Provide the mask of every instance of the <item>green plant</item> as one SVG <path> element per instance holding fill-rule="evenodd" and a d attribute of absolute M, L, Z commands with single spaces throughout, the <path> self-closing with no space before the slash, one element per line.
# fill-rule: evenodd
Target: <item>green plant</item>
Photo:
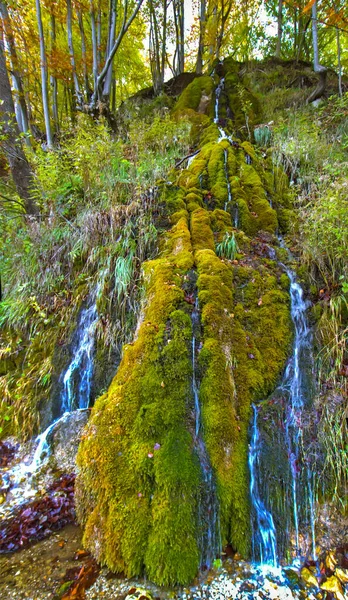
<path fill-rule="evenodd" d="M 234 233 L 230 233 L 226 232 L 224 237 L 222 241 L 216 245 L 216 253 L 218 256 L 226 258 L 230 260 L 234 260 L 239 250 L 238 245 Z"/>

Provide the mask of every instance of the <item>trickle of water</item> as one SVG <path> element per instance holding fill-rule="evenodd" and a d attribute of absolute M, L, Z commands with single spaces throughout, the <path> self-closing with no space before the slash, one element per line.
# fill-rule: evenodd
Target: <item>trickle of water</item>
<path fill-rule="evenodd" d="M 94 365 L 93 357 L 95 341 L 95 331 L 99 316 L 97 310 L 96 303 L 99 287 L 91 297 L 89 306 L 81 311 L 79 320 L 75 334 L 75 339 L 73 343 L 73 358 L 62 376 L 63 388 L 61 403 L 61 413 L 70 412 L 77 408 L 88 408 L 90 401 L 92 380 Z"/>
<path fill-rule="evenodd" d="M 258 467 L 260 448 L 260 436 L 257 421 L 258 411 L 257 407 L 253 404 L 253 416 L 252 435 L 249 450 L 250 486 L 250 491 L 252 503 L 255 511 L 256 525 L 253 529 L 253 551 L 255 555 L 255 559 L 259 558 L 262 565 L 271 565 L 277 568 L 276 531 L 272 515 L 267 509 L 261 498 L 259 490 L 258 481 L 259 471 Z"/>
<path fill-rule="evenodd" d="M 300 550 L 299 537 L 300 517 L 306 505 L 299 502 L 303 497 L 303 490 L 308 489 L 304 503 L 308 502 L 308 512 L 310 519 L 311 533 L 313 549 L 313 557 L 315 557 L 315 505 L 313 489 L 314 483 L 314 478 L 310 471 L 309 466 L 301 464 L 301 453 L 303 430 L 303 411 L 308 400 L 308 391 L 306 387 L 306 379 L 305 375 L 308 364 L 312 364 L 312 335 L 307 321 L 306 312 L 309 304 L 304 298 L 304 292 L 297 280 L 294 271 L 281 264 L 288 276 L 290 281 L 291 315 L 295 333 L 292 354 L 289 360 L 281 383 L 278 389 L 285 393 L 287 400 L 285 415 L 285 442 L 288 456 L 291 491 L 291 502 L 297 554 Z M 251 476 L 251 486 L 254 486 L 255 476 L 256 462 L 253 458 L 254 446 L 256 442 L 256 432 L 257 426 L 256 415 L 254 412 L 253 438 L 250 450 L 249 461 Z M 258 530 L 257 535 L 262 538 L 264 526 L 258 517 Z M 257 513 L 258 511 L 257 502 L 252 501 Z M 282 239 L 280 237 L 280 246 L 286 248 Z M 255 494 L 255 490 L 251 490 L 251 495 Z"/>
<path fill-rule="evenodd" d="M 215 94 L 216 97 L 215 102 L 214 119 L 214 123 L 218 124 L 219 122 L 219 102 L 221 93 L 224 87 L 224 83 L 225 79 L 223 78 L 222 77 L 216 89 Z M 222 129 L 218 128 L 220 132 L 223 137 L 227 137 L 225 133 Z"/>
<path fill-rule="evenodd" d="M 290 268 L 285 268 L 290 281 L 291 315 L 294 326 L 295 336 L 292 356 L 288 364 L 281 387 L 288 392 L 288 401 L 286 413 L 285 430 L 292 484 L 293 512 L 296 541 L 296 547 L 299 551 L 299 517 L 298 482 L 300 471 L 300 448 L 303 430 L 302 423 L 302 413 L 306 400 L 306 393 L 304 381 L 304 358 L 311 354 L 311 332 L 308 326 L 306 315 L 308 304 L 304 299 L 303 290 L 297 281 L 294 273 Z"/>
<path fill-rule="evenodd" d="M 199 526 L 201 530 L 200 548 L 201 552 L 201 565 L 209 568 L 212 564 L 216 556 L 221 553 L 221 545 L 219 531 L 219 508 L 217 498 L 213 473 L 209 458 L 201 432 L 201 411 L 199 397 L 199 392 L 196 377 L 196 332 L 200 322 L 199 320 L 198 299 L 197 297 L 191 314 L 192 328 L 193 332 L 192 339 L 192 389 L 194 398 L 195 416 L 195 433 L 194 444 L 200 463 L 203 483 L 198 514 Z"/>

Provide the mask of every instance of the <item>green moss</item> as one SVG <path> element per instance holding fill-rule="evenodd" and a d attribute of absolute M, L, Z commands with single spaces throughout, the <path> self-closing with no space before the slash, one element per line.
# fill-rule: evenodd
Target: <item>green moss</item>
<path fill-rule="evenodd" d="M 177 114 L 190 109 L 194 111 L 198 111 L 203 96 L 207 97 L 207 101 L 205 111 L 209 111 L 209 99 L 211 96 L 213 89 L 213 79 L 207 75 L 205 76 L 197 77 L 188 85 L 180 97 L 174 108 L 174 113 Z M 202 111 L 203 109 L 203 102 L 202 104 Z"/>
<path fill-rule="evenodd" d="M 143 319 L 133 343 L 125 346 L 120 367 L 107 393 L 97 400 L 78 455 L 80 473 L 76 485 L 77 512 L 84 529 L 84 543 L 101 563 L 128 576 L 141 575 L 145 570 L 148 577 L 161 585 L 186 584 L 196 575 L 200 559 L 199 544 L 201 525 L 198 521 L 202 480 L 201 469 L 195 447 L 193 424 L 192 365 L 190 304 L 196 277 L 201 329 L 196 379 L 199 386 L 203 437 L 212 467 L 220 509 L 220 528 L 223 544 L 228 542 L 246 558 L 250 553 L 251 543 L 248 456 L 248 434 L 252 403 L 266 398 L 275 387 L 286 361 L 292 338 L 289 298 L 289 282 L 275 262 L 258 255 L 259 244 L 270 243 L 280 221 L 281 228 L 292 207 L 287 177 L 279 170 L 279 182 L 270 158 L 262 155 L 248 142 L 232 145 L 226 139 L 218 143 L 219 134 L 217 125 L 197 110 L 212 112 L 213 79 L 207 76 L 195 79 L 182 94 L 175 108 L 176 117 L 184 113 L 191 119 L 200 151 L 187 169 L 171 173 L 176 185 L 162 187 L 161 205 L 173 227 L 162 237 L 160 258 L 144 263 L 145 306 Z M 221 96 L 221 116 L 243 132 L 258 118 L 259 105 L 248 89 L 240 87 L 236 64 L 226 62 L 226 93 Z M 239 249 L 238 260 L 230 261 L 216 257 L 214 244 L 233 231 Z M 224 210 L 230 182 L 233 207 L 238 206 L 239 228 L 232 228 L 231 214 Z M 252 164 L 246 164 L 246 153 L 251 157 Z M 256 242 L 251 238 L 265 231 Z"/>
<path fill-rule="evenodd" d="M 192 240 L 193 250 L 196 251 L 202 249 L 210 249 L 214 250 L 215 246 L 213 234 L 211 230 L 210 223 L 210 216 L 207 210 L 201 209 L 196 209 L 191 215 L 191 221 L 190 225 Z"/>
<path fill-rule="evenodd" d="M 144 269 L 147 286 L 148 302 L 143 321 L 134 344 L 126 346 L 120 368 L 107 393 L 97 401 L 78 455 L 80 474 L 76 488 L 77 513 L 84 526 L 84 543 L 102 563 L 117 572 L 123 571 L 129 576 L 140 575 L 144 568 L 155 581 L 162 584 L 184 583 L 192 579 L 198 568 L 199 556 L 197 541 L 197 486 L 200 474 L 190 435 L 186 430 L 186 421 L 192 408 L 190 343 L 192 334 L 190 317 L 178 309 L 183 299 L 182 280 L 176 272 L 178 266 L 192 265 L 187 227 L 183 218 L 173 229 L 167 244 L 167 256 L 146 264 Z"/>

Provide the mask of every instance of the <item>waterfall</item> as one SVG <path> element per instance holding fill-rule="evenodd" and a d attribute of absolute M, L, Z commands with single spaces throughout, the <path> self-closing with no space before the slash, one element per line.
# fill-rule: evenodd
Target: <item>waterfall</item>
<path fill-rule="evenodd" d="M 219 102 L 221 93 L 224 87 L 224 83 L 225 79 L 223 78 L 222 77 L 216 89 L 215 93 L 216 97 L 215 100 L 214 119 L 214 123 L 218 124 L 219 122 Z M 225 137 L 227 137 L 226 134 Z"/>
<path fill-rule="evenodd" d="M 291 316 L 294 325 L 295 335 L 292 356 L 287 366 L 281 388 L 288 393 L 288 401 L 286 410 L 285 429 L 286 442 L 288 451 L 292 489 L 293 513 L 296 541 L 296 548 L 299 552 L 299 484 L 301 443 L 303 432 L 302 414 L 307 400 L 304 377 L 304 366 L 307 358 L 311 352 L 311 333 L 306 316 L 308 304 L 304 299 L 303 291 L 291 269 L 285 268 L 287 274 L 290 280 Z M 313 498 L 312 489 L 308 497 Z"/>
<path fill-rule="evenodd" d="M 35 485 L 32 480 L 32 476 L 36 474 L 49 456 L 50 448 L 50 438 L 57 425 L 66 419 L 73 410 L 83 410 L 89 407 L 93 372 L 93 357 L 95 338 L 95 331 L 98 318 L 96 303 L 100 289 L 99 284 L 89 299 L 87 307 L 81 311 L 74 337 L 73 346 L 73 356 L 62 377 L 63 388 L 61 402 L 60 415 L 41 433 L 37 437 L 34 442 L 36 446 L 35 451 L 29 464 L 23 461 L 13 467 L 6 475 L 6 481 L 11 490 L 11 495 L 16 498 L 17 504 L 21 504 L 34 493 Z"/>
<path fill-rule="evenodd" d="M 229 205 L 231 206 L 233 200 L 231 186 L 229 178 L 228 169 L 228 151 L 226 147 L 224 150 L 224 167 L 226 179 L 228 195 L 228 199 L 224 206 L 224 210 L 227 211 Z M 238 228 L 239 222 L 239 216 L 238 205 L 235 201 L 233 208 L 233 223 L 235 228 Z"/>
<path fill-rule="evenodd" d="M 249 450 L 250 490 L 252 504 L 255 511 L 257 527 L 253 530 L 253 554 L 255 559 L 257 549 L 261 564 L 268 564 L 277 567 L 276 531 L 272 515 L 266 508 L 261 498 L 258 483 L 259 472 L 258 465 L 260 449 L 260 436 L 257 421 L 258 411 L 257 407 L 253 404 L 253 416 L 252 435 Z"/>
<path fill-rule="evenodd" d="M 289 493 L 295 539 L 296 553 L 300 552 L 299 530 L 300 526 L 300 514 L 304 507 L 302 500 L 305 490 L 307 499 L 313 551 L 313 555 L 315 559 L 315 506 L 313 488 L 313 476 L 308 465 L 303 463 L 301 452 L 303 436 L 304 420 L 303 412 L 309 400 L 306 387 L 305 372 L 309 360 L 312 364 L 312 335 L 307 321 L 306 312 L 308 308 L 308 303 L 304 298 L 304 292 L 297 280 L 294 271 L 280 263 L 289 277 L 290 283 L 291 317 L 294 328 L 294 339 L 292 353 L 286 367 L 284 375 L 280 384 L 276 391 L 285 393 L 286 401 L 284 424 L 284 442 L 288 459 L 288 468 L 290 489 Z M 254 416 L 249 454 L 250 480 L 250 491 L 252 504 L 256 514 L 257 527 L 253 534 L 253 546 L 259 549 L 261 562 L 272 563 L 276 564 L 276 544 L 276 533 L 272 516 L 267 510 L 260 496 L 261 478 L 259 467 L 260 434 L 257 425 L 257 408 L 254 406 Z M 280 238 L 280 243 L 283 248 L 284 242 Z"/>
<path fill-rule="evenodd" d="M 88 407 L 90 403 L 91 389 L 94 365 L 93 357 L 95 342 L 95 331 L 99 316 L 97 311 L 96 302 L 99 291 L 99 285 L 90 297 L 88 306 L 81 311 L 74 337 L 73 344 L 73 356 L 71 361 L 66 370 L 62 375 L 63 389 L 61 401 L 61 414 L 72 411 L 77 408 L 83 409 Z"/>
<path fill-rule="evenodd" d="M 194 444 L 199 460 L 201 468 L 203 487 L 201 491 L 198 515 L 199 528 L 201 527 L 200 541 L 201 561 L 201 567 L 210 567 L 217 555 L 221 553 L 221 545 L 219 531 L 219 508 L 216 494 L 215 483 L 212 469 L 207 451 L 202 435 L 201 410 L 200 406 L 199 393 L 196 376 L 196 357 L 197 345 L 196 332 L 200 325 L 198 305 L 198 299 L 196 299 L 191 316 L 192 328 L 193 332 L 192 339 L 192 390 L 194 398 L 195 431 L 194 440 Z"/>

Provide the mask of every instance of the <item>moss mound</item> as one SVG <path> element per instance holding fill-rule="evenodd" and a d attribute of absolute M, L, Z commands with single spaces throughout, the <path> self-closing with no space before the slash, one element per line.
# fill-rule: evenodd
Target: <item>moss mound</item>
<path fill-rule="evenodd" d="M 219 507 L 218 524 L 222 545 L 229 544 L 245 557 L 250 554 L 251 544 L 248 459 L 248 433 L 252 402 L 266 398 L 275 387 L 284 366 L 292 337 L 288 283 L 279 264 L 270 258 L 278 244 L 275 231 L 285 227 L 291 210 L 291 197 L 285 175 L 272 167 L 269 156 L 242 139 L 221 139 L 217 124 L 208 119 L 200 131 L 199 152 L 191 163 L 175 174 L 176 182 L 162 186 L 162 208 L 172 227 L 162 235 L 162 253 L 158 259 L 144 263 L 144 295 L 142 316 L 133 343 L 124 347 L 121 365 L 107 393 L 97 400 L 78 454 L 79 474 L 76 493 L 77 512 L 84 529 L 84 544 L 103 565 L 132 577 L 143 573 L 160 585 L 184 584 L 192 580 L 201 564 L 203 465 L 197 447 L 193 377 L 198 385 L 201 416 L 201 442 L 206 448 Z M 195 79 L 184 91 L 175 108 L 176 117 L 183 113 L 191 115 L 194 130 L 197 134 L 197 116 L 201 112 L 213 116 L 214 80 L 206 76 Z M 248 105 L 255 118 L 259 109 L 247 91 L 242 95 L 235 63 L 231 63 L 222 107 L 227 110 L 235 88 L 244 122 Z M 234 260 L 216 254 L 216 245 L 233 232 L 236 251 Z M 193 308 L 198 302 L 199 344 L 196 361 L 192 361 Z M 226 125 L 243 129 L 234 113 L 226 114 Z"/>

